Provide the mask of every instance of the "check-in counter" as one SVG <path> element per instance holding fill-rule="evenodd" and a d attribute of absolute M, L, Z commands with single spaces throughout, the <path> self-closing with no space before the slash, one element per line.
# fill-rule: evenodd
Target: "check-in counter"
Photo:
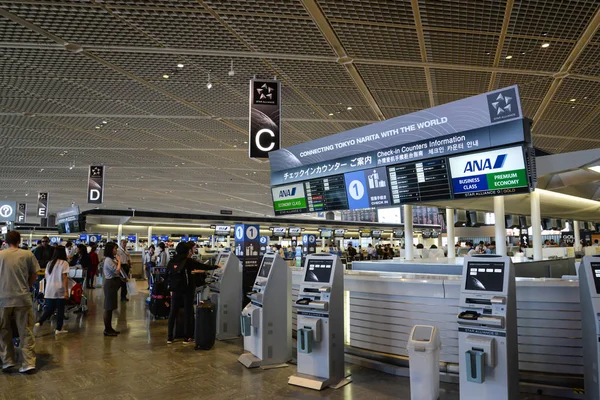
<path fill-rule="evenodd" d="M 583 248 L 583 253 L 585 256 L 589 256 L 596 255 L 600 254 L 600 246 L 588 246 Z"/>
<path fill-rule="evenodd" d="M 382 354 L 396 360 L 408 357 L 406 347 L 412 327 L 417 324 L 434 325 L 440 330 L 442 346 L 440 359 L 446 371 L 456 371 L 458 360 L 458 340 L 457 317 L 460 291 L 460 274 L 382 272 L 354 271 L 346 271 L 344 284 L 346 293 L 345 309 L 346 317 L 345 333 L 348 353 L 372 354 L 375 359 L 381 360 Z M 550 379 L 545 374 L 555 373 L 580 381 L 583 370 L 579 295 L 578 281 L 546 278 L 517 278 L 516 287 L 518 319 L 519 368 L 522 372 L 526 371 L 540 379 Z M 458 265 L 438 265 L 423 263 L 403 264 L 404 269 L 438 268 L 463 269 Z M 300 268 L 293 271 L 293 302 L 297 299 L 299 286 L 302 276 Z M 296 330 L 296 315 L 293 319 L 293 329 Z"/>

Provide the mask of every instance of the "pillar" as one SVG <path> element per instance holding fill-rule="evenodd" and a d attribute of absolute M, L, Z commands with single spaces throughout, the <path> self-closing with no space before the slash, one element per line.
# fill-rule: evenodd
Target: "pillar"
<path fill-rule="evenodd" d="M 456 244 L 454 221 L 454 208 L 446 208 L 446 214 L 447 236 L 448 247 L 447 250 L 447 255 L 449 259 L 455 259 L 456 254 L 455 251 L 455 242 Z"/>
<path fill-rule="evenodd" d="M 117 238 L 117 242 L 120 243 L 121 238 L 123 234 L 123 228 L 122 224 L 120 224 L 118 225 Z"/>
<path fill-rule="evenodd" d="M 543 257 L 542 252 L 541 222 L 541 216 L 540 203 L 539 192 L 533 191 L 530 195 L 531 207 L 532 229 L 533 241 L 532 241 L 534 257 L 534 260 L 542 260 Z"/>
<path fill-rule="evenodd" d="M 580 249 L 580 239 L 581 241 L 580 234 L 580 226 L 579 221 L 573 221 L 574 241 L 574 250 L 576 251 Z"/>
<path fill-rule="evenodd" d="M 413 250 L 413 212 L 412 205 L 403 205 L 404 220 L 405 236 L 405 260 L 409 261 L 414 259 Z"/>
<path fill-rule="evenodd" d="M 149 226 L 148 229 L 148 234 L 147 232 L 148 238 L 148 248 L 151 244 L 152 246 L 152 226 Z"/>
<path fill-rule="evenodd" d="M 507 255 L 506 242 L 506 230 L 505 217 L 504 196 L 495 196 L 494 199 L 495 228 L 496 254 L 501 255 Z"/>

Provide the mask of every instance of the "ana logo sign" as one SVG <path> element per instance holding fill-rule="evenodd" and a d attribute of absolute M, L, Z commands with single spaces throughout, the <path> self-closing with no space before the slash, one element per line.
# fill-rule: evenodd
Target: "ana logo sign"
<path fill-rule="evenodd" d="M 498 169 L 503 167 L 507 157 L 507 154 L 501 154 L 496 157 L 493 165 L 490 158 L 480 159 L 476 159 L 472 161 L 468 161 L 465 165 L 465 169 L 464 169 L 463 173 L 470 172 L 490 170 Z"/>
<path fill-rule="evenodd" d="M 284 189 L 280 190 L 279 194 L 279 198 L 281 199 L 289 197 L 295 197 L 297 188 L 295 187 L 294 187 L 290 189 Z"/>

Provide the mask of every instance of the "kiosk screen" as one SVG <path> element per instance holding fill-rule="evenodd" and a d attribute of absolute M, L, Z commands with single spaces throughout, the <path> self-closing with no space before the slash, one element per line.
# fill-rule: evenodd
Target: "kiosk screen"
<path fill-rule="evenodd" d="M 258 275 L 259 277 L 268 278 L 273 262 L 274 259 L 270 257 L 264 257 L 263 259 L 263 263 L 259 271 Z"/>
<path fill-rule="evenodd" d="M 592 262 L 590 263 L 592 270 L 597 294 L 600 294 L 600 262 Z"/>
<path fill-rule="evenodd" d="M 468 262 L 467 267 L 466 290 L 503 292 L 504 270 L 504 262 Z"/>
<path fill-rule="evenodd" d="M 309 262 L 306 273 L 304 281 L 306 282 L 310 282 L 329 283 L 330 280 L 333 262 L 332 260 L 322 260 L 314 259 Z"/>

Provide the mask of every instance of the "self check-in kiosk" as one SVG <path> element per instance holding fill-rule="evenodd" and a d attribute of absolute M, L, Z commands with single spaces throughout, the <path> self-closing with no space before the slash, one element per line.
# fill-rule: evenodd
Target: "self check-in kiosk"
<path fill-rule="evenodd" d="M 214 270 L 209 281 L 209 298 L 216 306 L 217 313 L 216 318 L 217 329 L 216 330 L 216 340 L 222 340 L 231 339 L 240 336 L 240 324 L 239 313 L 242 308 L 242 275 L 241 264 L 235 254 L 222 252 L 218 256 L 216 263 L 221 267 Z"/>
<path fill-rule="evenodd" d="M 311 254 L 306 257 L 303 272 L 303 280 L 300 286 L 297 302 L 293 305 L 297 310 L 297 373 L 289 378 L 289 384 L 320 390 L 329 387 L 340 388 L 351 381 L 345 377 L 344 362 L 344 311 L 343 307 L 344 285 L 344 268 L 338 256 L 329 254 Z"/>
<path fill-rule="evenodd" d="M 486 255 L 480 256 L 465 257 L 463 269 L 458 317 L 460 393 L 461 400 L 485 400 L 519 399 L 519 376 L 515 282 L 514 269 L 510 258 L 505 256 Z"/>
<path fill-rule="evenodd" d="M 272 366 L 285 363 L 292 359 L 292 314 L 291 310 L 292 294 L 292 276 L 291 271 L 284 260 L 276 253 L 266 253 L 263 259 L 251 292 L 247 294 L 250 302 L 241 312 L 241 329 L 244 340 L 244 348 L 247 352 L 241 355 L 238 360 L 248 368 L 263 366 Z"/>
<path fill-rule="evenodd" d="M 580 294 L 583 349 L 584 371 L 584 379 L 585 399 L 596 400 L 600 399 L 600 378 L 599 373 L 600 349 L 600 256 L 584 256 L 581 262 L 578 270 Z"/>

